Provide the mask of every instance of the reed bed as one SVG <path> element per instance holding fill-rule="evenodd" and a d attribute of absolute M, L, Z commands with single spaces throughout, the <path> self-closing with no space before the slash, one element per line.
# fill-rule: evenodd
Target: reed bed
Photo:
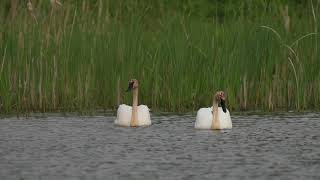
<path fill-rule="evenodd" d="M 229 16 L 203 16 L 187 10 L 167 9 L 165 3 L 155 5 L 147 1 L 143 4 L 138 1 L 97 1 L 92 2 L 80 1 L 60 2 L 51 4 L 44 1 L 32 1 L 32 9 L 28 3 L 18 5 L 16 15 L 11 17 L 9 12 L 1 14 L 0 39 L 0 112 L 5 113 L 13 112 L 48 111 L 94 111 L 100 109 L 115 109 L 119 103 L 130 103 L 131 95 L 124 92 L 128 81 L 132 77 L 139 79 L 141 84 L 140 101 L 155 111 L 170 111 L 177 112 L 194 111 L 203 106 L 210 106 L 212 99 L 212 93 L 217 90 L 224 90 L 227 95 L 228 108 L 234 111 L 249 110 L 275 111 L 282 110 L 320 110 L 320 76 L 319 21 L 320 1 L 308 2 L 305 8 L 293 8 L 286 17 L 279 9 L 279 4 L 274 3 L 266 8 L 244 8 Z M 290 17 L 289 28 L 287 26 L 288 17 Z M 6 12 L 3 4 L 1 12 Z"/>

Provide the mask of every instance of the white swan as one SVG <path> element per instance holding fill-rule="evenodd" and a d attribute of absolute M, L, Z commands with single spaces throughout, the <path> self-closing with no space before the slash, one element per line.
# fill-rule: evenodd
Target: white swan
<path fill-rule="evenodd" d="M 213 99 L 213 106 L 209 108 L 202 108 L 198 110 L 196 118 L 195 127 L 197 129 L 231 129 L 232 127 L 232 123 L 229 112 L 226 108 L 225 103 L 225 99 L 224 92 L 222 91 L 218 91 L 215 95 Z M 220 103 L 221 107 L 218 107 Z"/>
<path fill-rule="evenodd" d="M 138 106 L 138 92 L 139 82 L 135 79 L 133 79 L 129 81 L 129 86 L 127 91 L 132 91 L 133 95 L 133 102 L 132 107 L 127 105 L 123 104 L 118 107 L 117 113 L 117 117 L 114 123 L 121 126 L 130 126 L 134 127 L 139 126 L 147 126 L 151 125 L 151 121 L 150 116 L 149 109 L 146 105 L 142 105 Z"/>

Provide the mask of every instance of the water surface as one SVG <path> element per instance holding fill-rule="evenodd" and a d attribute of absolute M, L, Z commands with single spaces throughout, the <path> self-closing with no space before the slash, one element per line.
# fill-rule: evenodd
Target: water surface
<path fill-rule="evenodd" d="M 281 114 L 257 115 L 259 114 L 232 115 L 233 129 L 222 131 L 198 130 L 193 129 L 194 114 L 177 115 L 173 114 L 152 114 L 153 125 L 148 128 L 126 128 L 115 126 L 112 121 L 116 118 L 112 115 L 108 115 L 88 117 L 72 116 L 62 116 L 54 114 L 45 115 L 36 115 L 28 118 L 4 117 L 0 119 L 0 175 L 1 179 L 149 179 L 320 179 L 320 114 L 315 113 L 295 114 Z"/>

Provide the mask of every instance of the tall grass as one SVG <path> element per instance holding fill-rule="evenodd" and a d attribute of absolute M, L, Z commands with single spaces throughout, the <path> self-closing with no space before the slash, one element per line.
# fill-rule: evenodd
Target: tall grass
<path fill-rule="evenodd" d="M 233 110 L 320 110 L 320 64 L 318 24 L 320 3 L 309 3 L 306 11 L 291 12 L 291 25 L 289 33 L 285 29 L 281 15 L 276 6 L 258 16 L 259 12 L 250 12 L 244 11 L 235 17 L 222 20 L 217 17 L 203 18 L 184 12 L 161 10 L 161 4 L 156 8 L 147 3 L 143 6 L 135 1 L 120 1 L 124 4 L 108 1 L 98 1 L 94 5 L 80 1 L 53 7 L 49 4 L 39 1 L 39 5 L 34 3 L 34 12 L 30 12 L 26 5 L 19 6 L 17 15 L 14 20 L 6 20 L 5 16 L 1 17 L 4 25 L 0 27 L 0 96 L 1 112 L 46 111 L 84 111 L 100 109 L 115 109 L 118 103 L 130 103 L 131 95 L 124 92 L 128 80 L 134 77 L 141 81 L 140 101 L 155 110 L 168 111 L 192 111 L 202 106 L 210 105 L 213 91 L 222 89 L 227 93 L 228 107 Z"/>

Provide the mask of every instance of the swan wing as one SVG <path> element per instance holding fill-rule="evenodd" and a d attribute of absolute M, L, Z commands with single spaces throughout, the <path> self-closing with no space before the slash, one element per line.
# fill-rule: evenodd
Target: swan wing
<path fill-rule="evenodd" d="M 151 125 L 151 121 L 149 109 L 146 105 L 139 105 L 138 108 L 138 122 L 139 126 L 147 126 Z"/>
<path fill-rule="evenodd" d="M 197 129 L 210 129 L 212 124 L 212 108 L 202 108 L 198 110 L 196 118 L 195 127 Z"/>
<path fill-rule="evenodd" d="M 226 113 L 224 113 L 221 107 L 220 106 L 218 110 L 219 116 L 219 117 L 221 129 L 231 129 L 232 127 L 232 123 L 230 115 L 230 111 L 229 113 L 228 109 Z"/>
<path fill-rule="evenodd" d="M 117 112 L 117 117 L 114 123 L 118 125 L 125 126 L 130 126 L 131 117 L 132 111 L 132 107 L 124 104 L 120 105 L 119 106 Z"/>

